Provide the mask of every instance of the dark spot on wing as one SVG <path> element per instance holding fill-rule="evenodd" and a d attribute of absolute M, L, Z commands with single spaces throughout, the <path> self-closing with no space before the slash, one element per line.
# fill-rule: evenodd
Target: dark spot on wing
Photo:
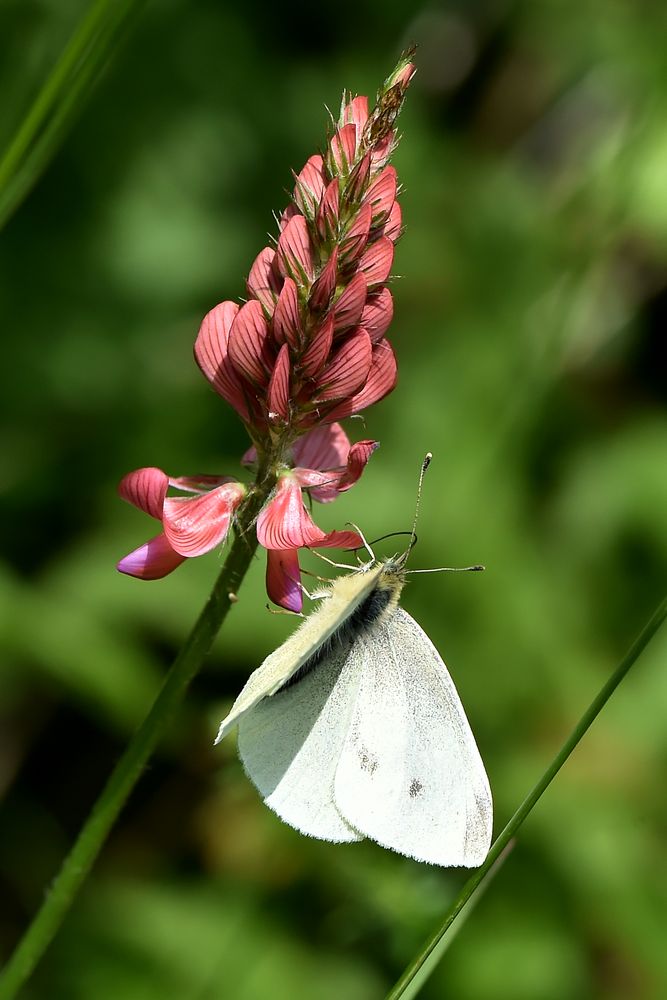
<path fill-rule="evenodd" d="M 416 798 L 421 792 L 423 788 L 422 783 L 416 778 L 411 781 L 409 788 L 409 794 L 410 798 Z"/>
<path fill-rule="evenodd" d="M 365 747 L 361 747 L 359 751 L 358 750 L 361 769 L 372 775 L 378 767 L 378 761 Z"/>

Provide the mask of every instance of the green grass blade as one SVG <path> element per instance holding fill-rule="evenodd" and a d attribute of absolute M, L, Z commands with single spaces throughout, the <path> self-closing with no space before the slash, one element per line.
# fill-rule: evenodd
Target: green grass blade
<path fill-rule="evenodd" d="M 551 782 L 560 770 L 611 696 L 667 617 L 667 597 L 656 610 L 620 664 L 586 710 L 570 735 L 538 781 L 494 842 L 484 863 L 467 881 L 440 925 L 409 964 L 395 985 L 387 995 L 386 1000 L 395 1000 L 399 998 L 414 997 L 438 963 L 455 920 L 488 877 L 497 861 Z M 415 990 L 411 987 L 419 975 Z"/>
<path fill-rule="evenodd" d="M 122 0 L 116 3 L 111 0 L 97 0 L 82 19 L 0 160 L 0 228 L 4 225 L 21 203 L 59 147 L 69 128 L 88 97 L 105 63 L 127 27 L 130 16 L 137 10 L 141 0 Z"/>

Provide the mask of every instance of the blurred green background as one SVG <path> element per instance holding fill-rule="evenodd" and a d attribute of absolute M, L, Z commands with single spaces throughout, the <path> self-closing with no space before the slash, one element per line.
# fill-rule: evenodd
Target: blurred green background
<path fill-rule="evenodd" d="M 116 483 L 130 468 L 156 464 L 173 474 L 236 473 L 246 441 L 234 414 L 206 385 L 190 357 L 200 318 L 218 300 L 243 296 L 245 278 L 297 169 L 325 138 L 327 105 L 336 109 L 342 88 L 372 95 L 408 42 L 420 44 L 396 157 L 406 229 L 395 260 L 393 343 L 401 363 L 398 389 L 347 431 L 383 442 L 360 484 L 338 502 L 315 512 L 324 528 L 355 520 L 370 537 L 410 527 L 418 466 L 426 449 L 436 455 L 426 483 L 415 565 L 486 563 L 486 575 L 417 577 L 403 597 L 450 665 L 488 768 L 500 830 L 662 596 L 667 552 L 667 434 L 664 337 L 667 245 L 667 8 L 653 3 L 496 2 L 414 5 L 388 0 L 296 9 L 249 0 L 244 5 L 171 0 L 146 5 L 48 170 L 0 236 L 2 316 L 2 474 L 0 832 L 0 948 L 6 954 L 25 925 L 208 593 L 224 554 L 189 562 L 164 581 L 146 584 L 117 575 L 114 561 L 153 534 L 149 520 L 116 498 Z M 369 843 L 336 847 L 303 838 L 268 812 L 241 771 L 232 742 L 212 750 L 216 726 L 247 675 L 293 625 L 265 610 L 263 559 L 258 558 L 209 663 L 116 827 L 87 886 L 24 995 L 35 1000 L 286 998 L 369 1000 L 382 995 L 446 908 L 465 875 L 417 864 Z M 422 994 L 464 1000 L 566 1000 L 667 997 L 666 904 L 667 633 L 663 629 L 522 830 L 518 845 Z M 0 140 L 5 145 L 86 7 L 80 0 L 5 0 L 2 10 Z"/>

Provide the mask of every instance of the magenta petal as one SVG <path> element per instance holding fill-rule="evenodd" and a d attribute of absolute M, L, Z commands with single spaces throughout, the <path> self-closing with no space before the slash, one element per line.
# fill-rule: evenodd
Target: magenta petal
<path fill-rule="evenodd" d="M 360 327 L 356 332 L 349 336 L 320 376 L 314 396 L 319 401 L 327 401 L 344 398 L 356 392 L 365 382 L 369 374 L 372 355 L 372 346 L 369 335 Z"/>
<path fill-rule="evenodd" d="M 357 272 L 338 298 L 333 307 L 334 317 L 334 332 L 337 333 L 355 326 L 359 323 L 366 300 L 367 292 L 367 283 L 363 274 Z"/>
<path fill-rule="evenodd" d="M 125 556 L 117 565 L 117 569 L 124 574 L 140 579 L 147 580 L 160 579 L 172 572 L 185 560 L 184 556 L 174 551 L 167 540 L 165 535 L 162 533 Z"/>
<path fill-rule="evenodd" d="M 385 282 L 390 272 L 393 261 L 394 246 L 391 240 L 383 236 L 370 245 L 359 261 L 359 268 L 364 274 L 369 285 Z"/>
<path fill-rule="evenodd" d="M 254 383 L 262 386 L 266 384 L 271 370 L 271 361 L 269 345 L 269 330 L 260 301 L 250 300 L 241 307 L 232 325 L 229 336 L 229 357 L 236 371 Z"/>
<path fill-rule="evenodd" d="M 326 470 L 346 465 L 350 447 L 350 443 L 346 433 L 338 423 L 332 423 L 327 425 L 318 427 L 302 436 L 294 445 L 292 449 L 294 460 L 296 465 L 307 467 L 312 470 Z"/>
<path fill-rule="evenodd" d="M 386 166 L 370 186 L 364 199 L 372 208 L 373 223 L 377 225 L 380 221 L 385 222 L 396 199 L 397 187 L 397 175 L 394 166 Z"/>
<path fill-rule="evenodd" d="M 347 549 L 359 549 L 364 547 L 363 539 L 357 532 L 351 531 L 332 531 L 325 535 L 321 540 L 311 547 L 317 548 L 328 547 Z"/>
<path fill-rule="evenodd" d="M 239 311 L 238 304 L 226 301 L 216 306 L 203 319 L 195 344 L 194 351 L 196 362 L 205 376 L 221 396 L 234 407 L 244 420 L 249 420 L 249 412 L 242 384 L 229 358 L 228 349 L 230 329 Z"/>
<path fill-rule="evenodd" d="M 384 287 L 378 292 L 368 297 L 359 322 L 367 331 L 373 343 L 379 342 L 386 332 L 393 318 L 393 301 L 391 293 L 388 288 Z"/>
<path fill-rule="evenodd" d="M 121 497 L 146 513 L 159 520 L 162 519 L 163 506 L 169 484 L 169 478 L 163 471 L 155 467 L 145 467 L 127 474 L 120 482 L 118 490 Z"/>
<path fill-rule="evenodd" d="M 302 487 L 308 489 L 312 498 L 322 503 L 332 502 L 340 493 L 348 490 L 358 481 L 371 455 L 379 445 L 377 441 L 366 440 L 354 444 L 349 452 L 346 466 L 342 465 L 338 468 L 332 468 L 328 471 L 318 471 L 311 469 L 297 467 L 291 471 Z"/>
<path fill-rule="evenodd" d="M 297 215 L 291 219 L 279 237 L 276 255 L 281 274 L 285 277 L 292 277 L 298 285 L 310 284 L 313 277 L 313 267 L 311 243 L 306 220 L 302 215 Z"/>
<path fill-rule="evenodd" d="M 279 352 L 269 383 L 267 398 L 270 419 L 276 415 L 286 422 L 289 420 L 290 410 L 289 406 L 290 396 L 290 360 L 288 344 L 283 344 Z"/>
<path fill-rule="evenodd" d="M 314 216 L 326 186 L 323 176 L 323 161 L 321 156 L 317 154 L 310 157 L 297 177 L 294 192 L 294 200 L 300 211 L 306 216 L 312 219 Z"/>
<path fill-rule="evenodd" d="M 241 459 L 241 464 L 247 467 L 255 465 L 258 459 L 257 448 L 253 445 L 248 448 L 244 454 Z"/>
<path fill-rule="evenodd" d="M 224 484 L 237 481 L 235 477 L 228 476 L 198 475 L 199 476 L 177 477 L 169 477 L 169 485 L 184 491 L 197 494 L 208 493 L 211 489 Z"/>
<path fill-rule="evenodd" d="M 329 356 L 333 340 L 333 317 L 329 315 L 312 337 L 311 342 L 300 363 L 302 373 L 307 377 L 316 377 L 322 370 Z"/>
<path fill-rule="evenodd" d="M 377 402 L 389 393 L 396 385 L 397 371 L 396 359 L 388 340 L 384 339 L 373 347 L 373 353 L 368 377 L 362 389 L 351 398 L 343 401 L 327 414 L 329 419 L 341 419 L 356 413 Z"/>
<path fill-rule="evenodd" d="M 266 247 L 257 256 L 252 266 L 246 284 L 249 294 L 260 302 L 268 316 L 272 313 L 283 281 L 278 274 L 275 259 L 276 253 L 271 247 Z"/>
<path fill-rule="evenodd" d="M 342 255 L 346 262 L 354 261 L 363 251 L 367 244 L 372 218 L 372 210 L 370 204 L 362 204 L 357 213 L 342 242 Z"/>
<path fill-rule="evenodd" d="M 297 549 L 288 550 L 267 550 L 267 560 L 266 583 L 267 594 L 273 603 L 286 609 L 297 613 L 301 611 L 303 604 L 303 595 L 300 583 L 300 569 Z"/>
<path fill-rule="evenodd" d="M 291 347 L 296 348 L 300 345 L 303 334 L 299 307 L 297 287 L 292 278 L 286 277 L 273 314 L 273 331 L 276 341 L 280 344 L 287 342 Z"/>
<path fill-rule="evenodd" d="M 232 514 L 245 494 L 245 488 L 239 483 L 230 483 L 222 486 L 204 495 L 192 498 L 168 498 L 164 504 L 163 525 L 168 542 L 175 551 L 186 557 L 192 557 L 203 554 L 222 542 L 228 531 Z"/>

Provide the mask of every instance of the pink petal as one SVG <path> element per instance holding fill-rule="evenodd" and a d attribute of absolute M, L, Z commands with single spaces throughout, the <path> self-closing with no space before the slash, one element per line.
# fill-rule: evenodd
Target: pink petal
<path fill-rule="evenodd" d="M 372 346 L 369 335 L 360 327 L 356 332 L 347 338 L 330 363 L 321 374 L 314 395 L 319 402 L 338 399 L 352 395 L 364 384 L 369 374 L 372 355 Z"/>
<path fill-rule="evenodd" d="M 397 373 L 397 367 L 395 357 L 388 341 L 384 339 L 374 346 L 370 371 L 367 379 L 362 389 L 352 397 L 342 402 L 328 412 L 327 419 L 341 419 L 356 413 L 377 402 L 391 392 L 396 383 Z"/>
<path fill-rule="evenodd" d="M 334 304 L 334 332 L 338 333 L 355 326 L 359 323 L 366 300 L 367 290 L 367 283 L 363 274 L 357 272 Z"/>
<path fill-rule="evenodd" d="M 294 203 L 289 203 L 281 214 L 279 222 L 279 229 L 281 233 L 284 230 L 291 219 L 296 215 L 302 214 L 299 209 Z"/>
<path fill-rule="evenodd" d="M 338 423 L 332 423 L 327 425 L 318 427 L 302 436 L 293 446 L 292 451 L 295 464 L 308 467 L 313 470 L 325 470 L 335 468 L 346 464 L 350 448 L 350 443 L 346 433 Z"/>
<path fill-rule="evenodd" d="M 252 466 L 256 463 L 258 458 L 256 446 L 252 445 L 251 447 L 247 449 L 241 459 L 241 464 L 247 467 Z"/>
<path fill-rule="evenodd" d="M 377 225 L 385 221 L 396 199 L 397 187 L 397 175 L 394 166 L 386 166 L 372 183 L 367 192 L 364 201 L 372 207 L 373 224 Z"/>
<path fill-rule="evenodd" d="M 269 411 L 269 417 L 275 414 L 287 422 L 290 414 L 289 402 L 290 398 L 290 373 L 291 367 L 288 344 L 283 344 L 280 350 L 270 379 L 267 396 L 267 404 Z"/>
<path fill-rule="evenodd" d="M 297 177 L 294 192 L 294 199 L 301 212 L 309 218 L 313 219 L 326 185 L 323 175 L 323 158 L 318 154 L 310 157 Z"/>
<path fill-rule="evenodd" d="M 367 203 L 361 206 L 354 219 L 342 242 L 342 250 L 343 256 L 346 262 L 350 262 L 356 259 L 363 251 L 367 243 L 371 224 L 372 214 L 371 204 Z"/>
<path fill-rule="evenodd" d="M 346 175 L 355 159 L 357 143 L 357 129 L 354 123 L 350 123 L 339 129 L 332 138 L 330 144 L 330 154 L 335 173 Z"/>
<path fill-rule="evenodd" d="M 379 342 L 386 332 L 393 318 L 393 301 L 392 296 L 388 288 L 384 287 L 378 292 L 368 297 L 366 304 L 361 315 L 360 323 L 368 332 L 373 343 Z"/>
<path fill-rule="evenodd" d="M 350 450 L 346 465 L 337 469 L 333 468 L 329 471 L 317 471 L 313 469 L 297 468 L 293 469 L 292 473 L 303 488 L 309 488 L 311 497 L 319 502 L 325 503 L 333 501 L 340 493 L 348 490 L 358 481 L 373 451 L 379 446 L 379 442 L 367 440 L 356 443 Z"/>
<path fill-rule="evenodd" d="M 276 253 L 272 248 L 266 247 L 257 256 L 252 266 L 246 284 L 249 294 L 260 302 L 268 315 L 272 314 L 282 284 L 280 276 L 277 272 L 277 266 L 275 261 Z"/>
<path fill-rule="evenodd" d="M 382 231 L 384 236 L 392 240 L 395 244 L 401 234 L 402 226 L 402 214 L 399 202 L 395 201 L 392 207 L 387 220 Z"/>
<path fill-rule="evenodd" d="M 279 237 L 276 254 L 279 270 L 284 277 L 292 277 L 298 285 L 310 284 L 313 277 L 313 267 L 311 243 L 306 220 L 302 215 L 297 215 L 291 219 Z"/>
<path fill-rule="evenodd" d="M 303 595 L 300 583 L 300 568 L 298 560 L 298 553 L 297 549 L 281 550 L 274 550 L 268 549 L 267 554 L 266 589 L 270 600 L 277 605 L 291 611 L 300 612 L 303 605 Z"/>
<path fill-rule="evenodd" d="M 269 343 L 269 330 L 260 301 L 250 300 L 240 308 L 230 330 L 228 349 L 229 357 L 236 371 L 254 383 L 262 386 L 266 384 L 272 367 Z"/>
<path fill-rule="evenodd" d="M 264 507 L 257 520 L 257 537 L 260 544 L 267 549 L 293 549 L 318 544 L 325 535 L 315 524 L 304 506 L 300 487 L 293 475 L 287 474 L 279 479 L 275 495 Z"/>
<path fill-rule="evenodd" d="M 172 548 L 183 556 L 192 557 L 203 554 L 222 542 L 228 531 L 232 514 L 245 495 L 245 488 L 239 483 L 230 483 L 222 486 L 204 495 L 192 498 L 168 498 L 164 504 L 163 524 L 166 537 Z"/>
<path fill-rule="evenodd" d="M 356 97 L 345 106 L 341 114 L 340 124 L 354 123 L 357 128 L 360 135 L 368 119 L 368 97 L 361 95 Z"/>
<path fill-rule="evenodd" d="M 329 315 L 313 336 L 308 348 L 302 358 L 299 366 L 303 375 L 310 378 L 320 374 L 329 356 L 333 340 L 333 316 Z"/>
<path fill-rule="evenodd" d="M 144 512 L 159 520 L 162 520 L 163 506 L 169 484 L 169 479 L 163 471 L 155 467 L 145 467 L 127 474 L 121 481 L 118 488 L 120 496 Z"/>
<path fill-rule="evenodd" d="M 380 169 L 384 166 L 394 150 L 395 142 L 395 132 L 391 131 L 380 141 L 374 144 L 371 150 L 372 165 L 376 169 Z"/>
<path fill-rule="evenodd" d="M 117 569 L 124 574 L 145 580 L 152 580 L 162 578 L 170 573 L 184 561 L 185 557 L 176 552 L 169 544 L 164 534 L 162 533 L 125 556 L 117 565 Z"/>
<path fill-rule="evenodd" d="M 317 544 L 310 546 L 314 548 L 328 547 L 348 549 L 358 549 L 364 546 L 363 540 L 357 532 L 351 531 L 333 531 L 326 534 Z"/>
<path fill-rule="evenodd" d="M 357 162 L 352 169 L 349 175 L 346 185 L 346 200 L 350 202 L 360 201 L 368 184 L 371 168 L 371 155 L 368 151 Z"/>
<path fill-rule="evenodd" d="M 333 239 L 338 235 L 339 215 L 339 181 L 336 176 L 327 186 L 320 202 L 317 212 L 316 219 L 318 231 L 323 240 Z"/>
<path fill-rule="evenodd" d="M 338 248 L 335 246 L 327 262 L 313 285 L 309 299 L 309 306 L 312 311 L 318 313 L 325 312 L 328 308 L 336 288 L 337 278 Z"/>
<path fill-rule="evenodd" d="M 219 304 L 204 317 L 194 347 L 195 359 L 202 372 L 220 395 L 235 408 L 244 420 L 249 420 L 249 411 L 243 386 L 228 356 L 229 332 L 240 308 L 234 303 L 227 301 Z"/>
<path fill-rule="evenodd" d="M 291 347 L 296 348 L 300 346 L 303 333 L 300 314 L 297 287 L 292 278 L 288 277 L 284 281 L 283 287 L 278 298 L 273 316 L 273 331 L 276 341 L 280 344 L 287 342 Z"/>
<path fill-rule="evenodd" d="M 199 475 L 190 477 L 169 477 L 169 485 L 184 491 L 199 494 L 209 492 L 211 489 L 226 483 L 238 481 L 233 477 L 227 476 Z"/>
<path fill-rule="evenodd" d="M 364 274 L 369 285 L 384 282 L 390 273 L 393 260 L 394 246 L 390 239 L 383 236 L 370 245 L 361 258 L 359 268 Z"/>

